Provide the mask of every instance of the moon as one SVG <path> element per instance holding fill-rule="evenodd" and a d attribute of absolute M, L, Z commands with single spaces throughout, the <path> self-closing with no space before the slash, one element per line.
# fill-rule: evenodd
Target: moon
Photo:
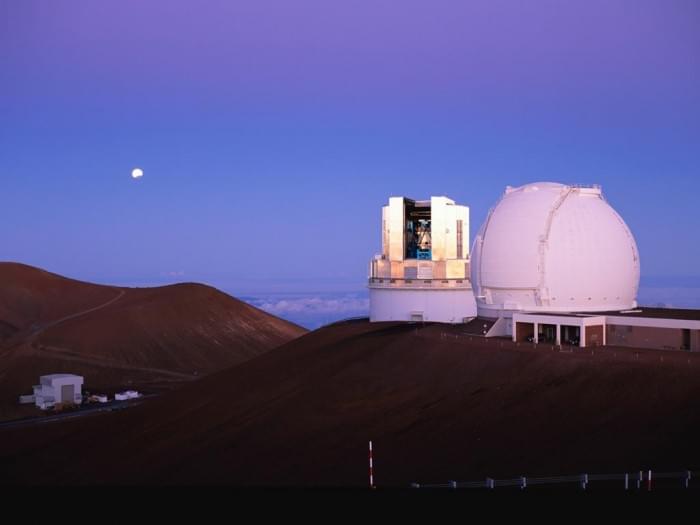
<path fill-rule="evenodd" d="M 143 175 L 144 174 L 142 169 L 138 168 L 134 168 L 131 173 L 132 178 L 135 179 L 142 177 Z"/>

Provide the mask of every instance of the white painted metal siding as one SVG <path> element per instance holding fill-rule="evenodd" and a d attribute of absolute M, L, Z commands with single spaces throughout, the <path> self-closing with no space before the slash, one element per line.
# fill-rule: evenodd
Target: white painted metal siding
<path fill-rule="evenodd" d="M 370 288 L 370 321 L 410 321 L 417 312 L 421 312 L 424 321 L 454 323 L 461 323 L 466 318 L 476 317 L 476 305 L 472 291 L 468 289 L 442 289 L 428 290 L 377 288 Z"/>
<path fill-rule="evenodd" d="M 553 183 L 535 183 L 517 188 L 509 188 L 489 214 L 475 239 L 472 254 L 471 275 L 480 315 L 495 317 L 516 310 L 573 312 L 580 311 L 603 311 L 636 307 L 640 263 L 637 248 L 631 232 L 622 219 L 606 201 L 598 187 L 582 188 Z"/>

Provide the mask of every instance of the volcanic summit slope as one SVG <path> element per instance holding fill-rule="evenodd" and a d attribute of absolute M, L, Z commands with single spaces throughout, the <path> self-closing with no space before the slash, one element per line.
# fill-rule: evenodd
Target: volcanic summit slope
<path fill-rule="evenodd" d="M 190 283 L 151 288 L 129 288 L 97 285 L 68 279 L 33 267 L 15 263 L 0 263 L 0 411 L 11 411 L 20 393 L 29 393 L 41 374 L 67 372 L 85 375 L 86 387 L 105 388 L 132 385 L 165 384 L 189 380 L 239 363 L 265 352 L 306 332 L 303 328 L 273 316 L 208 286 Z"/>
<path fill-rule="evenodd" d="M 227 483 L 243 485 L 367 485 L 367 441 L 373 439 L 376 481 L 379 486 L 406 486 L 410 483 L 558 474 L 631 472 L 649 468 L 675 471 L 700 465 L 700 414 L 696 408 L 700 392 L 700 356 L 679 352 L 613 348 L 558 351 L 546 345 L 522 345 L 464 334 L 458 326 L 356 322 L 339 323 L 310 333 L 240 365 L 209 376 L 126 411 L 31 428 L 0 430 L 0 468 L 2 483 L 76 483 L 163 484 Z"/>

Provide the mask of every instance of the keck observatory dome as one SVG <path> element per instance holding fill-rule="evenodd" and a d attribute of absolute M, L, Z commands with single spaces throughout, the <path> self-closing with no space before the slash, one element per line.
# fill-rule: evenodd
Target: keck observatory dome
<path fill-rule="evenodd" d="M 470 272 L 479 316 L 496 318 L 514 311 L 579 312 L 597 312 L 635 308 L 640 274 L 640 261 L 634 236 L 623 220 L 604 198 L 599 186 L 584 187 L 544 182 L 529 184 L 515 188 L 509 186 L 497 204 L 492 208 L 474 240 Z"/>

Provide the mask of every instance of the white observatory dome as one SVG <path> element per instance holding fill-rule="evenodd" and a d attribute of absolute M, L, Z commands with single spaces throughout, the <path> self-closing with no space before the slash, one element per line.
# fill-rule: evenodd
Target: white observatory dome
<path fill-rule="evenodd" d="M 471 274 L 479 315 L 494 318 L 520 310 L 538 312 L 588 312 L 629 309 L 637 306 L 636 297 L 639 283 L 640 261 L 634 237 L 623 220 L 604 198 L 599 186 L 583 187 L 544 182 L 525 185 L 517 188 L 507 187 L 503 196 L 491 210 L 474 241 L 472 251 Z"/>

